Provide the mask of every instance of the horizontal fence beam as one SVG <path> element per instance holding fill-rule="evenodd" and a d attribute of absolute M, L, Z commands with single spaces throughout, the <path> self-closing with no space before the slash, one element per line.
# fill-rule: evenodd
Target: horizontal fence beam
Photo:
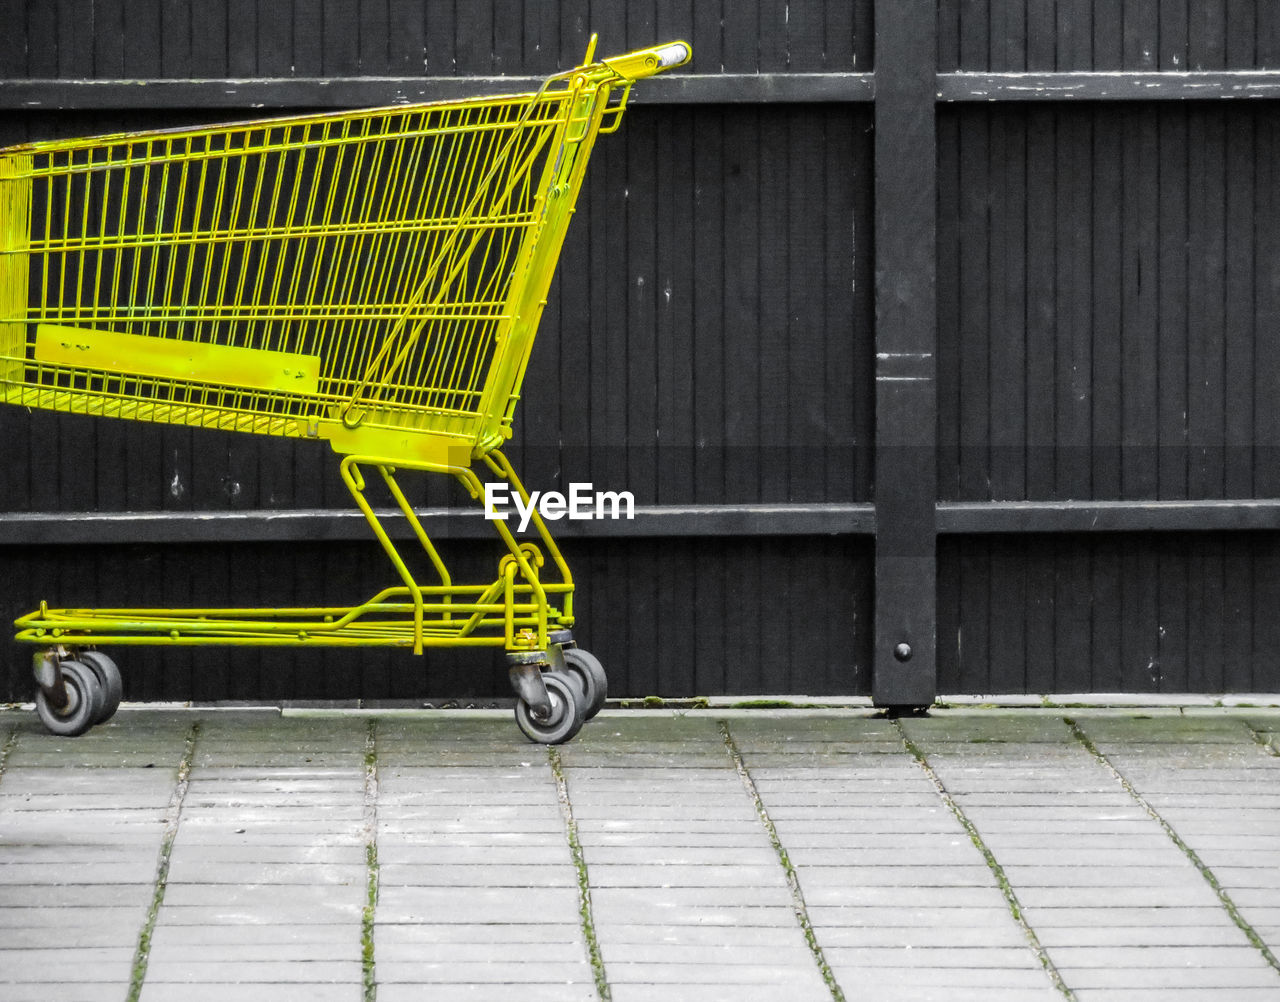
<path fill-rule="evenodd" d="M 265 110 L 369 107 L 536 91 L 544 78 L 528 76 L 451 76 L 447 77 L 380 77 L 90 80 L 80 79 L 0 79 L 0 109 L 33 111 L 194 109 Z M 937 99 L 944 102 L 1117 101 L 1280 98 L 1280 71 L 1224 71 L 1216 72 L 1038 72 L 1004 73 L 956 72 L 937 74 Z M 634 90 L 631 101 L 636 105 L 821 103 L 854 103 L 875 101 L 874 75 L 863 73 L 764 73 L 760 74 L 690 74 L 650 79 Z"/>
<path fill-rule="evenodd" d="M 494 77 L 461 76 L 453 77 L 345 77 L 321 78 L 88 80 L 76 79 L 0 79 L 0 109 L 36 111 L 199 108 L 266 109 L 367 107 L 532 92 L 540 87 L 544 78 L 519 76 Z M 691 74 L 646 80 L 631 93 L 632 104 L 737 104 L 859 102 L 874 99 L 873 76 L 858 73 L 772 74 Z"/>
<path fill-rule="evenodd" d="M 938 75 L 937 98 L 945 102 L 1067 101 L 1124 101 L 1280 98 L 1280 71 L 1222 71 L 1218 72 L 1091 72 L 947 73 Z"/>
<path fill-rule="evenodd" d="M 81 513 L 40 512 L 0 514 L 0 545 L 228 543 L 347 541 L 373 539 L 368 525 L 358 511 L 308 509 L 287 511 L 267 510 L 201 512 Z M 861 535 L 874 534 L 874 508 L 868 504 L 744 505 L 636 506 L 634 519 L 560 520 L 549 525 L 559 539 L 588 538 Z M 438 539 L 497 537 L 480 510 L 432 508 L 417 512 L 429 534 Z M 407 522 L 397 511 L 378 511 L 389 533 L 396 538 L 413 538 Z"/>
<path fill-rule="evenodd" d="M 367 524 L 358 511 L 306 509 L 193 512 L 41 512 L 0 514 L 0 546 L 346 541 L 371 539 Z M 1240 501 L 1158 501 L 942 502 L 935 507 L 937 532 L 944 535 L 1121 532 L 1280 531 L 1280 499 Z M 634 518 L 551 522 L 553 533 L 560 538 L 606 538 L 822 536 L 875 535 L 876 518 L 873 504 L 828 504 L 637 506 Z M 439 538 L 480 539 L 494 534 L 479 510 L 431 508 L 418 512 L 429 533 Z M 397 511 L 379 511 L 389 532 L 397 538 L 411 538 L 409 527 Z"/>
<path fill-rule="evenodd" d="M 1099 532 L 1280 530 L 1280 499 L 1259 500 L 1155 501 L 951 502 L 937 505 L 937 526 L 939 534 L 1031 533 L 1078 533 Z"/>

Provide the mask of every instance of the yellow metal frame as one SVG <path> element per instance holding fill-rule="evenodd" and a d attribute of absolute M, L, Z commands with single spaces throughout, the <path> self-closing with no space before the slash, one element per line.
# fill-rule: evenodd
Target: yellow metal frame
<path fill-rule="evenodd" d="M 540 544 L 517 541 L 503 520 L 492 522 L 506 549 L 494 581 L 473 586 L 455 583 L 396 479 L 404 471 L 452 476 L 477 500 L 484 488 L 472 467 L 479 462 L 527 501 L 530 497 L 499 447 L 511 434 L 513 415 L 546 296 L 596 136 L 617 129 L 633 82 L 688 61 L 691 49 L 682 41 L 594 62 L 594 36 L 583 66 L 548 78 L 537 93 L 51 142 L 0 150 L 0 402 L 60 411 L 328 441 L 341 456 L 340 474 L 402 582 L 351 608 L 50 610 L 47 603 L 17 621 L 17 640 L 48 645 L 139 644 L 382 645 L 410 647 L 489 645 L 516 651 L 546 650 L 550 631 L 573 625 L 573 576 L 540 516 L 532 516 Z M 440 581 L 419 583 L 365 497 L 365 470 L 377 469 Z M 548 556 L 556 580 L 540 578 Z"/>

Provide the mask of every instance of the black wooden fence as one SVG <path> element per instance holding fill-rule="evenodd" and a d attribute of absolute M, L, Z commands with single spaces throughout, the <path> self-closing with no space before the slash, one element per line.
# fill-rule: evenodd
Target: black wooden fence
<path fill-rule="evenodd" d="M 512 456 L 533 487 L 583 482 L 634 492 L 641 509 L 635 522 L 562 524 L 581 588 L 581 639 L 604 659 L 615 695 L 746 693 L 872 694 L 883 704 L 927 703 L 936 692 L 1280 690 L 1280 290 L 1280 11 L 1268 0 L 818 0 L 440 3 L 435 0 L 7 0 L 0 7 L 0 139 L 7 141 L 512 89 L 579 60 L 592 30 L 611 51 L 682 37 L 694 45 L 693 67 L 638 88 L 622 132 L 599 143 L 526 384 Z M 11 618 L 45 596 L 64 604 L 320 604 L 355 600 L 387 581 L 381 555 L 337 480 L 335 456 L 313 444 L 0 408 L 0 617 Z M 399 699 L 500 694 L 506 684 L 487 657 L 394 655 L 387 652 L 125 651 L 126 697 L 157 699 Z M 419 497 L 453 556 L 488 572 L 482 525 L 446 510 L 448 492 L 430 487 Z M 25 652 L 5 645 L 8 698 L 29 697 Z"/>

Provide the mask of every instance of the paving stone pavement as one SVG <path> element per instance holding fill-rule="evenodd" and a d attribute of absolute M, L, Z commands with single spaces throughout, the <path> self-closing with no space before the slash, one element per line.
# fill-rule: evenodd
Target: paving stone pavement
<path fill-rule="evenodd" d="M 1065 709 L 957 707 L 895 722 L 866 709 L 605 711 L 572 742 L 553 751 L 525 742 L 505 712 L 294 712 L 130 707 L 77 740 L 45 735 L 31 712 L 0 711 L 0 992 L 2 1002 L 345 1000 L 732 1002 L 931 1002 L 1280 1000 L 1280 709 L 1196 705 Z"/>

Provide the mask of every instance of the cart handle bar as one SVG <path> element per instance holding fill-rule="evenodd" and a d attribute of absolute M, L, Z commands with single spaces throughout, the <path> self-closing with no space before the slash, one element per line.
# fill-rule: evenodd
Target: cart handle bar
<path fill-rule="evenodd" d="M 664 70 L 685 64 L 691 60 L 691 47 L 682 40 L 601 60 L 602 63 L 618 75 L 630 81 L 652 76 Z"/>

